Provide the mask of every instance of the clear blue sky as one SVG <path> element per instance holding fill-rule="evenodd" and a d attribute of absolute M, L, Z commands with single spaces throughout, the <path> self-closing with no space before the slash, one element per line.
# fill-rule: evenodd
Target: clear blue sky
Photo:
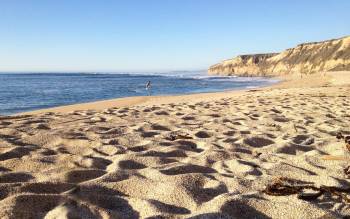
<path fill-rule="evenodd" d="M 221 0 L 137 0 L 112 1 L 66 0 L 55 1 L 47 0 L 1 0 L 0 5 L 0 71 L 155 71 L 205 69 L 212 64 L 239 54 L 281 51 L 302 42 L 317 41 L 350 35 L 350 0 L 251 0 L 247 1 Z"/>

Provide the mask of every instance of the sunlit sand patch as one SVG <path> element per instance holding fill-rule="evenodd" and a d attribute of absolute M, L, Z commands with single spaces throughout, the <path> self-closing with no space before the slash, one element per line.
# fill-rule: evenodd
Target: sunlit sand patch
<path fill-rule="evenodd" d="M 58 216 L 83 216 L 87 218 L 142 218 L 163 216 L 167 218 L 220 218 L 242 217 L 280 218 L 294 211 L 302 218 L 329 216 L 336 218 L 345 215 L 348 209 L 344 199 L 324 195 L 312 200 L 303 200 L 314 197 L 305 191 L 297 194 L 274 196 L 262 192 L 275 177 L 285 177 L 319 186 L 331 186 L 345 190 L 350 178 L 349 153 L 343 139 L 336 139 L 339 131 L 345 136 L 350 135 L 347 119 L 350 114 L 348 95 L 350 89 L 329 86 L 300 89 L 286 87 L 282 89 L 272 88 L 249 92 L 236 93 L 206 94 L 200 98 L 178 97 L 177 101 L 169 101 L 169 97 L 140 105 L 99 110 L 83 110 L 67 113 L 51 113 L 28 116 L 0 117 L 0 217 L 4 218 L 12 214 L 14 218 L 52 218 Z M 325 96 L 337 96 L 336 100 Z"/>

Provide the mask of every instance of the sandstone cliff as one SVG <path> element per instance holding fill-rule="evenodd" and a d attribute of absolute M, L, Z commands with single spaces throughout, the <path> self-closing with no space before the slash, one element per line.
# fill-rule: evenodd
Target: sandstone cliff
<path fill-rule="evenodd" d="M 331 71 L 350 70 L 350 36 L 347 37 L 319 42 L 306 43 L 298 45 L 294 48 L 288 49 L 280 53 L 257 54 L 247 55 L 241 55 L 229 60 L 222 61 L 222 62 L 212 66 L 208 70 L 208 74 L 234 75 L 247 76 L 269 76 L 300 73 L 306 74 L 318 72 Z"/>

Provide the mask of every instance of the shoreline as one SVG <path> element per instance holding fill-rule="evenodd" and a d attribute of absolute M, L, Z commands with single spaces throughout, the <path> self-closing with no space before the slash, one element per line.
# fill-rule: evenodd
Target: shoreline
<path fill-rule="evenodd" d="M 144 96 L 124 97 L 105 100 L 82 103 L 53 107 L 42 109 L 18 113 L 12 114 L 12 116 L 19 115 L 33 115 L 52 112 L 57 113 L 69 113 L 73 111 L 90 110 L 104 110 L 109 108 L 118 107 L 127 107 L 139 105 L 149 105 L 163 103 L 174 103 L 190 101 L 195 100 L 210 100 L 214 98 L 222 98 L 229 97 L 242 94 L 251 90 L 266 90 L 278 88 L 287 88 L 296 87 L 294 83 L 298 83 L 299 86 L 306 87 L 311 85 L 308 83 L 302 85 L 301 81 L 303 81 L 307 78 L 314 78 L 318 79 L 313 81 L 315 87 L 326 83 L 330 81 L 328 74 L 325 78 L 324 73 L 315 73 L 315 74 L 304 76 L 304 79 L 300 78 L 299 79 L 299 75 L 285 76 L 267 77 L 274 80 L 278 80 L 278 82 L 268 85 L 255 88 L 250 88 L 235 90 L 212 92 L 205 93 L 185 94 L 174 95 L 154 96 Z"/>
<path fill-rule="evenodd" d="M 157 101 L 164 102 L 168 103 L 173 101 L 175 102 L 182 101 L 191 100 L 195 98 L 205 99 L 210 97 L 221 96 L 226 96 L 223 94 L 231 95 L 235 95 L 238 93 L 246 92 L 250 90 L 264 89 L 268 88 L 273 87 L 284 82 L 285 78 L 277 77 L 265 77 L 273 80 L 277 80 L 279 81 L 269 85 L 264 85 L 254 88 L 235 89 L 223 91 L 211 92 L 196 93 L 188 94 L 181 94 L 149 96 L 141 96 L 123 97 L 82 103 L 73 104 L 47 108 L 11 114 L 6 116 L 28 115 L 32 115 L 51 112 L 58 113 L 68 113 L 73 111 L 88 110 L 102 110 L 115 107 L 125 107 L 138 105 L 153 104 L 157 104 Z"/>

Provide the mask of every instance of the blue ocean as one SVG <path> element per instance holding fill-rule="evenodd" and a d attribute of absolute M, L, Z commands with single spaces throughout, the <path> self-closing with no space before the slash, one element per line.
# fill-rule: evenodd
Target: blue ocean
<path fill-rule="evenodd" d="M 151 81 L 151 95 L 175 95 L 196 93 L 224 91 L 259 87 L 269 85 L 277 81 L 265 78 L 255 78 L 207 76 L 206 72 L 197 71 L 195 72 L 146 73 L 0 73 L 0 115 L 5 115 L 65 105 L 132 96 L 145 96 L 149 94 L 145 87 L 147 81 Z"/>

